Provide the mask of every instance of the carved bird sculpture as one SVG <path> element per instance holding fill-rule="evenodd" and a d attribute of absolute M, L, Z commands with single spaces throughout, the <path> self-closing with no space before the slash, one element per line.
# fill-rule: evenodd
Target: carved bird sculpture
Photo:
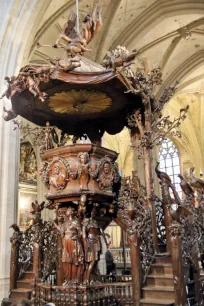
<path fill-rule="evenodd" d="M 185 207 L 181 205 L 179 205 L 175 203 L 167 206 L 169 206 L 169 212 L 174 222 L 175 221 L 180 222 L 180 219 L 181 215 L 192 215 L 192 212 Z"/>
<path fill-rule="evenodd" d="M 157 164 L 155 168 L 155 171 L 159 179 L 162 180 L 164 179 L 170 183 L 171 183 L 171 180 L 167 173 L 163 172 L 158 169 L 160 164 L 158 161 Z"/>
<path fill-rule="evenodd" d="M 204 193 L 204 181 L 198 178 L 195 178 L 193 174 L 193 173 L 195 169 L 193 166 L 191 169 L 190 167 L 190 182 L 191 186 L 195 188 L 197 190 L 202 193 Z"/>
<path fill-rule="evenodd" d="M 33 202 L 31 203 L 32 209 L 31 213 L 34 214 L 40 212 L 44 209 L 45 202 L 44 201 L 40 204 L 39 205 L 38 201 Z"/>
<path fill-rule="evenodd" d="M 20 232 L 20 230 L 17 224 L 12 224 L 10 227 L 11 229 L 12 227 L 15 232 Z"/>
<path fill-rule="evenodd" d="M 182 175 L 178 174 L 178 176 L 180 179 L 181 180 L 180 184 L 182 191 L 186 194 L 184 195 L 190 196 L 188 195 L 194 196 L 194 192 L 192 187 L 190 185 L 184 178 Z"/>

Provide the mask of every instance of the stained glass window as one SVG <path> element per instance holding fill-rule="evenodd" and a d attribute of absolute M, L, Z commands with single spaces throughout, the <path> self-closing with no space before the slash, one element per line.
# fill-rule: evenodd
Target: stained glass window
<path fill-rule="evenodd" d="M 160 170 L 166 172 L 170 177 L 172 181 L 175 185 L 176 189 L 180 196 L 182 196 L 182 193 L 180 185 L 180 179 L 178 178 L 178 174 L 180 174 L 180 164 L 178 151 L 175 145 L 170 139 L 167 139 L 162 142 L 159 153 Z"/>

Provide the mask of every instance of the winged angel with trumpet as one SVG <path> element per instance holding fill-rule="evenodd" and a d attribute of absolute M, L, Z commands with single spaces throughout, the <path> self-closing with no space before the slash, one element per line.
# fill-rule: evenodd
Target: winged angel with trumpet
<path fill-rule="evenodd" d="M 93 12 L 86 15 L 86 16 L 82 22 L 82 24 L 80 32 L 76 31 L 77 15 L 72 11 L 67 21 L 65 24 L 62 32 L 57 39 L 55 43 L 52 47 L 57 48 L 64 48 L 67 53 L 73 56 L 85 52 L 91 52 L 91 50 L 86 48 L 89 43 L 100 30 L 102 26 L 102 22 L 101 9 L 98 4 L 99 0 L 95 0 L 93 6 Z M 45 47 L 50 45 L 40 45 L 38 42 L 38 47 Z M 61 42 L 62 39 L 68 43 L 66 44 Z"/>

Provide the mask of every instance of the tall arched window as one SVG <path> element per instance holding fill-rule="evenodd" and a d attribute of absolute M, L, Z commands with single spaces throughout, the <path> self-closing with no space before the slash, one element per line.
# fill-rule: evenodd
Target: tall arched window
<path fill-rule="evenodd" d="M 180 174 L 180 164 L 178 151 L 176 147 L 173 142 L 169 139 L 165 139 L 162 143 L 160 147 L 159 155 L 160 169 L 162 171 L 166 172 L 170 177 L 172 181 L 175 185 L 176 189 L 180 196 L 182 196 L 182 193 L 180 185 L 180 179 L 178 178 L 178 174 Z"/>

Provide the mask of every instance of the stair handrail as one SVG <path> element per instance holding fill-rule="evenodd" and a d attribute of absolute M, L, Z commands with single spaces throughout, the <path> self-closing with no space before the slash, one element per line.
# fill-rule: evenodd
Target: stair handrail
<path fill-rule="evenodd" d="M 192 217 L 194 213 L 193 204 L 193 199 L 192 195 L 187 195 L 184 201 L 181 200 L 174 186 L 171 181 L 170 177 L 164 172 L 158 171 L 157 175 L 159 176 L 162 193 L 162 196 L 164 208 L 164 217 L 166 229 L 167 237 L 167 246 L 169 251 L 171 252 L 174 282 L 175 300 L 175 305 L 186 305 L 187 301 L 186 291 L 187 279 L 186 275 L 184 268 L 190 266 L 187 264 L 192 263 L 194 267 L 195 284 L 196 292 L 196 298 L 199 304 L 201 300 L 200 288 L 199 282 L 199 278 L 196 274 L 198 270 L 198 260 L 196 252 L 194 245 L 195 236 L 194 229 L 192 222 Z"/>

